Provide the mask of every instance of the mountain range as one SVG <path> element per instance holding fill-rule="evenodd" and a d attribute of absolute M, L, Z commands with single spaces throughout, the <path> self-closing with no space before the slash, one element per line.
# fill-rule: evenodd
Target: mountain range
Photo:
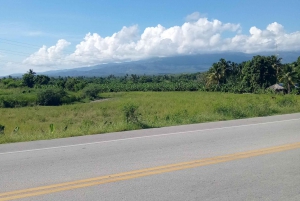
<path fill-rule="evenodd" d="M 38 74 L 49 75 L 47 76 L 56 77 L 60 76 L 62 77 L 69 76 L 73 77 L 80 76 L 92 77 L 95 76 L 99 77 L 103 77 L 111 75 L 120 76 L 127 74 L 147 75 L 170 74 L 193 73 L 206 71 L 213 63 L 218 62 L 222 57 L 228 61 L 239 63 L 246 61 L 251 60 L 253 56 L 258 55 L 262 55 L 267 56 L 275 53 L 261 53 L 251 54 L 232 52 L 227 52 L 225 53 L 202 54 L 194 55 L 190 55 L 169 57 L 165 57 L 146 59 L 145 60 L 117 63 L 102 64 L 93 66 L 61 70 L 56 70 L 36 73 Z M 279 57 L 283 58 L 282 63 L 288 63 L 296 61 L 299 56 L 300 56 L 300 52 L 280 52 Z M 20 76 L 23 74 L 15 74 L 11 76 Z"/>

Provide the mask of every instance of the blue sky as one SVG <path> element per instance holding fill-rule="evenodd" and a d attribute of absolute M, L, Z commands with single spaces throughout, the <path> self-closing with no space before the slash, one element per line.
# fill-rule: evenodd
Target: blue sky
<path fill-rule="evenodd" d="M 151 57 L 226 51 L 239 51 L 243 52 L 270 51 L 277 45 L 281 51 L 289 51 L 300 50 L 300 11 L 300 0 L 222 0 L 162 0 L 142 1 L 124 0 L 120 1 L 114 0 L 99 0 L 95 1 L 73 0 L 53 0 L 49 1 L 31 0 L 1 0 L 0 15 L 0 75 L 26 71 L 31 68 L 41 71 L 91 65 L 102 63 L 135 60 Z"/>

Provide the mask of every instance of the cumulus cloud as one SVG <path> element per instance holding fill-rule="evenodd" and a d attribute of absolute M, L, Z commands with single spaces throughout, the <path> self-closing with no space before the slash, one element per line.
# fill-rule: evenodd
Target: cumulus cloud
<path fill-rule="evenodd" d="M 137 57 L 135 48 L 136 46 L 136 42 L 139 38 L 138 31 L 138 26 L 132 26 L 130 27 L 123 27 L 119 32 L 115 33 L 111 36 L 103 38 L 99 34 L 95 33 L 94 34 L 88 33 L 82 42 L 76 46 L 76 49 L 74 53 L 70 55 L 66 58 L 69 62 L 76 62 L 74 63 L 81 62 L 87 64 L 93 64 L 101 62 L 122 61 L 128 59 L 133 59 Z"/>
<path fill-rule="evenodd" d="M 292 33 L 287 33 L 284 31 L 284 27 L 280 24 L 276 22 L 268 25 L 265 30 L 258 29 L 256 26 L 251 27 L 249 31 L 250 35 L 237 35 L 232 38 L 226 39 L 223 45 L 223 50 L 239 51 L 249 53 L 269 51 L 273 51 L 277 45 L 280 49 L 280 51 L 295 51 L 300 50 L 300 33 L 299 31 Z"/>
<path fill-rule="evenodd" d="M 38 51 L 31 55 L 23 61 L 23 63 L 28 64 L 39 66 L 45 66 L 61 64 L 65 62 L 65 55 L 63 52 L 63 51 L 66 47 L 70 45 L 70 42 L 67 41 L 63 39 L 60 39 L 55 45 L 48 48 L 45 46 L 41 47 Z"/>
<path fill-rule="evenodd" d="M 186 17 L 187 21 L 180 26 L 176 26 L 167 28 L 161 25 L 146 28 L 141 34 L 137 25 L 128 27 L 124 27 L 119 31 L 110 36 L 103 37 L 96 33 L 89 33 L 84 37 L 83 41 L 76 45 L 75 51 L 72 54 L 66 55 L 62 52 L 70 43 L 63 39 L 59 40 L 56 45 L 48 48 L 44 46 L 25 60 L 24 63 L 39 66 L 53 66 L 58 65 L 68 67 L 91 65 L 102 63 L 127 61 L 136 60 L 152 57 L 160 57 L 213 52 L 234 51 L 250 53 L 266 51 L 274 51 L 277 44 L 281 51 L 294 50 L 300 50 L 300 32 L 286 33 L 283 26 L 276 22 L 270 24 L 263 30 L 254 26 L 249 29 L 249 34 L 241 34 L 241 25 L 232 23 L 224 23 L 216 19 L 210 20 L 199 13 L 194 13 Z M 226 38 L 226 32 L 232 33 L 236 36 Z"/>

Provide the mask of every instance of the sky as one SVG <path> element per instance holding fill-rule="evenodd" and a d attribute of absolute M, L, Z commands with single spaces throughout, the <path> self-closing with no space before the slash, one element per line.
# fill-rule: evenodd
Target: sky
<path fill-rule="evenodd" d="M 143 0 L 99 0 L 95 1 L 87 0 L 53 0 L 49 1 L 31 0 L 1 0 L 0 11 L 0 76 L 16 73 L 23 73 L 31 69 L 37 72 L 96 65 L 103 63 L 132 61 L 155 57 L 161 57 L 231 51 L 249 53 L 288 51 L 300 51 L 300 0 L 180 0 L 153 0 L 149 1 Z"/>

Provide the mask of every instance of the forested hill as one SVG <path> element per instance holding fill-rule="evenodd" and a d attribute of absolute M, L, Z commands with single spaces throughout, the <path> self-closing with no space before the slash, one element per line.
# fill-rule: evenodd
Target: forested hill
<path fill-rule="evenodd" d="M 74 77 L 81 76 L 90 77 L 97 76 L 101 77 L 110 75 L 121 76 L 128 74 L 147 75 L 172 74 L 191 73 L 207 71 L 212 64 L 222 58 L 228 61 L 231 61 L 236 63 L 240 63 L 244 61 L 251 60 L 253 56 L 258 55 L 256 54 L 233 53 L 221 53 L 207 54 L 195 55 L 181 56 L 160 58 L 156 58 L 138 61 L 131 62 L 117 63 L 106 64 L 89 67 L 76 68 L 72 69 L 65 70 L 51 71 L 40 73 L 36 73 L 38 74 L 49 75 L 47 76 L 56 77 L 60 76 L 62 77 L 69 76 Z M 284 52 L 280 53 L 279 57 L 283 58 L 282 63 L 289 63 L 295 61 L 300 54 L 300 52 Z M 271 55 L 275 53 L 263 53 L 262 55 Z"/>

